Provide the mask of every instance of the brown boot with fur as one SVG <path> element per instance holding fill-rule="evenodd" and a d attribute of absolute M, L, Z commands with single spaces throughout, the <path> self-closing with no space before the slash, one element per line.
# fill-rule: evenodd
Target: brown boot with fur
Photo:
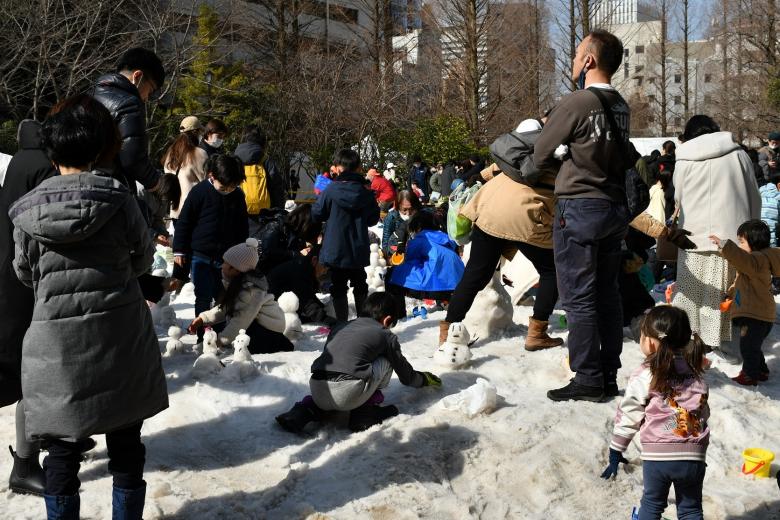
<path fill-rule="evenodd" d="M 525 344 L 525 349 L 529 351 L 535 351 L 543 349 L 561 346 L 565 342 L 560 338 L 555 338 L 551 337 L 547 334 L 548 322 L 537 320 L 532 317 L 529 317 L 529 322 L 528 331 Z"/>
<path fill-rule="evenodd" d="M 446 342 L 448 337 L 448 331 L 451 323 L 443 320 L 439 322 L 439 346 Z"/>

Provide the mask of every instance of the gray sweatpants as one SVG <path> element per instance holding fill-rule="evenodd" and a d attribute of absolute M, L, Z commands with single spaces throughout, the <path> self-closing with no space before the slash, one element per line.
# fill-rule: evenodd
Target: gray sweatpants
<path fill-rule="evenodd" d="M 333 381 L 310 379 L 310 389 L 313 400 L 320 409 L 328 411 L 351 411 L 362 405 L 373 395 L 376 390 L 387 387 L 390 381 L 393 371 L 389 361 L 383 357 L 379 357 L 372 363 L 372 375 L 366 380 L 357 379 L 353 380 Z"/>

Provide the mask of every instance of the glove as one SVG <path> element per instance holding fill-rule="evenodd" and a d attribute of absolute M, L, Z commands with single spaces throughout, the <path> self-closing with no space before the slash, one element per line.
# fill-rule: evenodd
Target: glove
<path fill-rule="evenodd" d="M 626 463 L 630 462 L 625 458 L 624 458 L 622 453 L 614 449 L 610 448 L 609 453 L 609 464 L 606 468 L 601 475 L 601 478 L 610 479 L 616 476 L 618 472 L 619 463 Z"/>
<path fill-rule="evenodd" d="M 424 386 L 428 386 L 436 388 L 440 388 L 442 385 L 441 379 L 437 376 L 429 372 L 420 372 L 424 379 Z"/>
<path fill-rule="evenodd" d="M 696 248 L 696 244 L 686 237 L 692 234 L 691 232 L 683 229 L 674 227 L 675 228 L 668 228 L 667 239 L 681 249 L 692 249 Z"/>

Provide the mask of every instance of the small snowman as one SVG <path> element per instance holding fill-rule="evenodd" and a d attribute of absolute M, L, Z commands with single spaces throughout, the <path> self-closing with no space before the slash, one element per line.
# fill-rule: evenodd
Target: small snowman
<path fill-rule="evenodd" d="M 385 291 L 384 276 L 386 273 L 386 261 L 380 254 L 378 244 L 370 244 L 370 265 L 365 268 L 367 276 L 367 285 L 368 283 L 370 293 L 377 292 L 381 292 Z"/>
<path fill-rule="evenodd" d="M 302 324 L 299 316 L 297 313 L 299 306 L 299 298 L 292 292 L 285 292 L 279 296 L 277 303 L 284 313 L 285 321 L 285 328 L 283 333 L 288 339 L 292 340 L 299 339 L 303 334 Z"/>
<path fill-rule="evenodd" d="M 219 351 L 217 344 L 217 333 L 212 330 L 208 330 L 204 333 L 203 344 L 203 352 L 196 360 L 193 366 L 192 375 L 194 378 L 199 379 L 218 374 L 223 370 L 225 366 L 218 357 Z"/>
<path fill-rule="evenodd" d="M 182 335 L 182 331 L 180 327 L 176 326 L 171 326 L 168 330 L 168 334 L 169 338 L 170 338 L 166 344 L 166 350 L 164 356 L 166 357 L 170 357 L 174 355 L 184 353 L 184 345 L 180 339 Z"/>
<path fill-rule="evenodd" d="M 162 297 L 151 309 L 151 313 L 154 324 L 161 327 L 170 327 L 177 324 L 177 320 L 175 310 L 170 305 L 171 292 L 165 292 Z"/>
<path fill-rule="evenodd" d="M 440 346 L 435 352 L 433 357 L 435 362 L 440 365 L 454 369 L 456 369 L 466 365 L 472 357 L 472 354 L 469 347 L 470 335 L 466 327 L 463 323 L 452 323 L 449 328 L 447 341 Z"/>
<path fill-rule="evenodd" d="M 252 357 L 248 348 L 251 338 L 247 335 L 245 330 L 241 329 L 232 343 L 234 350 L 232 361 L 225 369 L 223 373 L 224 378 L 243 382 L 257 376 L 257 366 Z"/>

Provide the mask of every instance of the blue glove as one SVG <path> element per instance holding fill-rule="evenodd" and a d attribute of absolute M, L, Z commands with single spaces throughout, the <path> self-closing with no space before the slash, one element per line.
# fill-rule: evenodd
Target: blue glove
<path fill-rule="evenodd" d="M 608 479 L 615 477 L 618 473 L 619 463 L 627 463 L 630 461 L 623 457 L 623 453 L 610 448 L 609 453 L 609 464 L 602 474 L 601 473 L 601 478 Z"/>

